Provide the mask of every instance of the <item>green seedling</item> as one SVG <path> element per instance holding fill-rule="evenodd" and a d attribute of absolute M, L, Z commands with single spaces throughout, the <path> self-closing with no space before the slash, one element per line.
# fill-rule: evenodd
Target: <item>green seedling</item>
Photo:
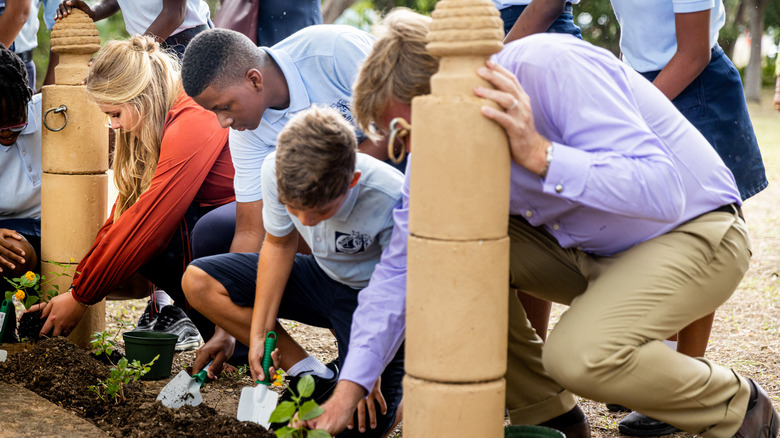
<path fill-rule="evenodd" d="M 96 356 L 105 355 L 108 360 L 113 364 L 111 360 L 111 355 L 116 348 L 116 337 L 111 337 L 108 331 L 102 331 L 93 333 L 90 343 L 92 347 L 92 351 Z"/>
<path fill-rule="evenodd" d="M 117 365 L 111 368 L 109 377 L 105 380 L 99 381 L 97 385 L 91 385 L 87 388 L 93 392 L 104 402 L 112 401 L 116 404 L 120 404 L 126 402 L 125 393 L 125 389 L 130 383 L 134 382 L 150 371 L 151 367 L 159 357 L 158 354 L 152 361 L 146 364 L 142 364 L 137 360 L 133 360 L 130 364 L 124 357 L 118 361 Z"/>
<path fill-rule="evenodd" d="M 288 388 L 292 395 L 292 401 L 285 401 L 279 404 L 270 416 L 270 423 L 288 423 L 297 414 L 299 420 L 305 421 L 313 419 L 320 415 L 325 411 L 313 400 L 308 400 L 302 403 L 302 399 L 309 397 L 313 394 L 315 387 L 314 379 L 310 375 L 306 375 L 299 380 L 297 386 L 297 396 L 293 388 Z M 328 438 L 332 436 L 326 431 L 322 429 L 311 430 L 301 425 L 297 427 L 285 426 L 275 431 L 277 438 Z"/>

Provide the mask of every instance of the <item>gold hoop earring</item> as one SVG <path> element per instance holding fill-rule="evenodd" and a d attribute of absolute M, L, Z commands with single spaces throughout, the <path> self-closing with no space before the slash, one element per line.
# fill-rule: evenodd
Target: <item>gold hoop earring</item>
<path fill-rule="evenodd" d="M 407 121 L 400 117 L 396 117 L 390 123 L 391 134 L 388 143 L 388 157 L 394 164 L 398 164 L 402 162 L 405 157 L 406 151 L 405 145 L 401 142 L 400 153 L 396 157 L 394 145 L 396 139 L 400 140 L 402 138 L 408 136 L 411 132 L 411 126 Z"/>

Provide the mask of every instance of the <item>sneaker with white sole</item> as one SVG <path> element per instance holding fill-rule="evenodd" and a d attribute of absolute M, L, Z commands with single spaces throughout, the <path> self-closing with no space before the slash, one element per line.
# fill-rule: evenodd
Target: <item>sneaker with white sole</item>
<path fill-rule="evenodd" d="M 175 351 L 183 351 L 195 349 L 199 347 L 203 344 L 203 340 L 199 332 L 194 324 L 189 317 L 185 314 L 183 310 L 173 305 L 166 305 L 160 311 L 158 317 L 153 329 L 154 331 L 174 334 L 178 336 L 178 340 L 175 347 Z"/>
<path fill-rule="evenodd" d="M 152 331 L 157 321 L 159 311 L 156 310 L 156 306 L 152 302 L 152 300 L 149 300 L 145 309 L 141 316 L 139 318 L 135 328 L 131 331 L 140 332 Z"/>

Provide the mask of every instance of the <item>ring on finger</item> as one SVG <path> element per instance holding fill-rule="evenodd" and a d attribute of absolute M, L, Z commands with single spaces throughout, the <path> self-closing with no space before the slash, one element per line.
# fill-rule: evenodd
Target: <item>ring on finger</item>
<path fill-rule="evenodd" d="M 516 99 L 513 99 L 513 104 L 506 109 L 507 112 L 517 107 L 519 103 L 520 102 Z"/>

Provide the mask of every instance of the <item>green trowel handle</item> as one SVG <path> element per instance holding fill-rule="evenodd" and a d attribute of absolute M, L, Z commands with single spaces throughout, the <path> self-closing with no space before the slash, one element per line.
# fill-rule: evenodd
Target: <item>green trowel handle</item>
<path fill-rule="evenodd" d="M 269 374 L 269 369 L 273 364 L 273 360 L 270 354 L 276 349 L 277 337 L 276 333 L 273 330 L 267 333 L 264 344 L 264 355 L 262 360 L 262 364 L 263 372 L 265 377 L 263 381 L 256 382 L 266 385 L 270 385 L 272 381 L 271 377 Z"/>
<path fill-rule="evenodd" d="M 209 362 L 201 371 L 192 376 L 193 379 L 197 381 L 200 385 L 200 387 L 203 387 L 208 377 L 207 373 L 209 368 L 211 364 L 211 362 Z"/>

